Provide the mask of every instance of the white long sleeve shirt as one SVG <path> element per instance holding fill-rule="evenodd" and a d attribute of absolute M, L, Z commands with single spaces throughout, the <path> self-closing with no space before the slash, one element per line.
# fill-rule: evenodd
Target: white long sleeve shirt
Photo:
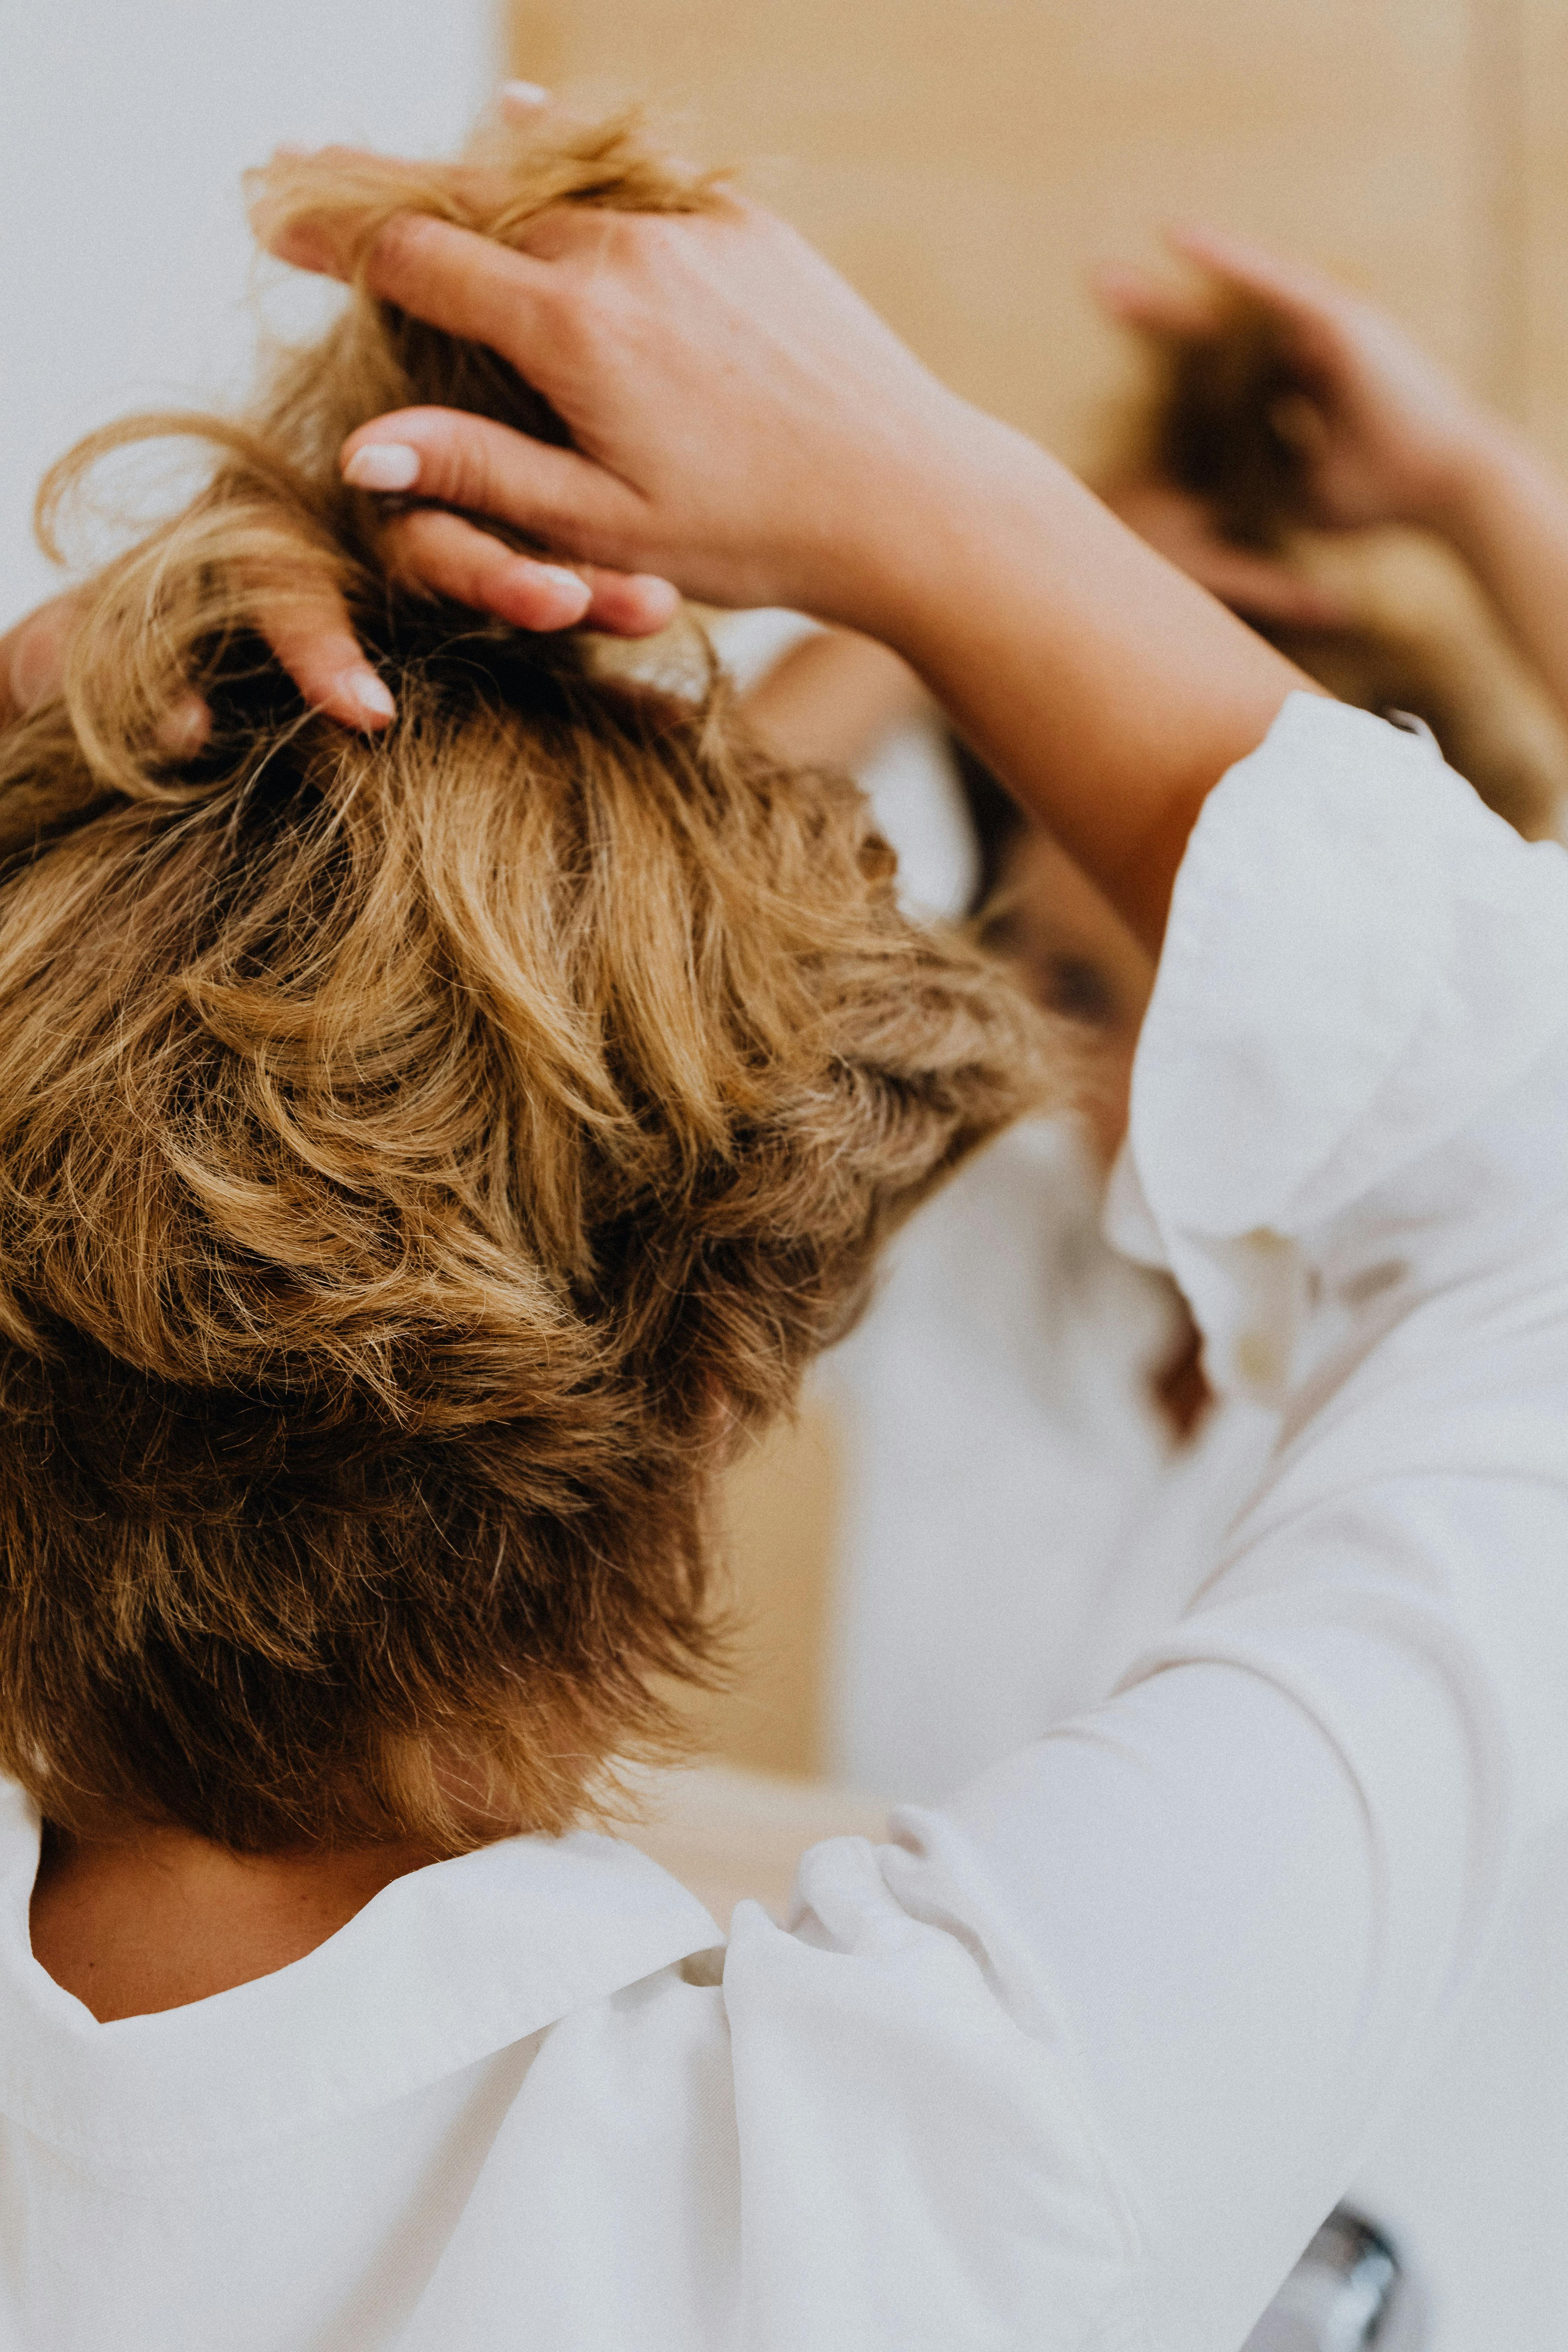
<path fill-rule="evenodd" d="M 1059 1117 L 1016 1127 L 978 1158 L 896 1241 L 871 1315 L 825 1363 L 819 1379 L 845 1445 L 829 1677 L 832 1754 L 850 1785 L 929 1804 L 1107 1696 L 1205 1587 L 1277 1440 L 1281 1411 L 1267 1387 L 1233 1385 L 1181 1446 L 1154 1406 L 1150 1378 L 1179 1339 L 1173 1287 L 1109 1247 L 1101 1234 L 1104 1181 L 1072 1122 Z M 1535 1843 L 1459 2032 L 1446 2036 L 1358 2166 L 1347 2197 L 1385 2227 L 1421 2281 L 1426 2352 L 1564 2352 L 1568 2319 L 1568 1816 Z"/>
<path fill-rule="evenodd" d="M 37 1827 L 14 1797 L 0 1832 L 0 2343 L 62 2352 L 400 2351 L 736 2352 L 1226 2352 L 1240 2340 L 1471 1989 L 1529 1841 L 1568 1804 L 1568 856 L 1519 842 L 1421 742 L 1340 707 L 1300 697 L 1210 798 L 1184 862 L 1139 1062 L 1116 1213 L 1123 1240 L 1172 1265 L 1201 1318 L 1219 1379 L 1275 1401 L 1284 1439 L 1213 1578 L 1108 1700 L 983 1777 L 942 1811 L 896 1815 L 889 1844 L 835 1840 L 806 1855 L 790 1923 L 741 1906 L 725 1952 L 702 1909 L 647 1861 L 608 1839 L 515 1840 L 396 1881 L 307 1959 L 193 2007 L 100 2026 L 31 1960 L 26 1927 Z"/>

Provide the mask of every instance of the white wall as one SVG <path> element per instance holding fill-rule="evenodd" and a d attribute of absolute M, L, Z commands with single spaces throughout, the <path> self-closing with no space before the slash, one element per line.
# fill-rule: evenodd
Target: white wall
<path fill-rule="evenodd" d="M 238 193 L 239 173 L 281 141 L 351 140 L 407 152 L 442 152 L 458 140 L 500 70 L 500 10 L 490 0 L 0 0 L 0 627 L 53 588 L 57 577 L 31 542 L 30 510 L 39 474 L 79 433 L 133 407 L 210 398 L 243 387 L 257 333 L 248 244 Z"/>

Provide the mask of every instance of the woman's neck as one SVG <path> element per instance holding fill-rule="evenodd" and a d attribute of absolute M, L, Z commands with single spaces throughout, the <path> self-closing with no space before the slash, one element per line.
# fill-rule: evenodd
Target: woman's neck
<path fill-rule="evenodd" d="M 304 1957 L 331 1937 L 391 1881 L 441 1857 L 413 1843 L 247 1856 L 237 1854 L 181 1828 L 140 1826 L 103 1839 L 70 1836 L 47 1822 L 31 1908 L 32 1948 L 42 1968 L 101 2022 L 183 2006 L 275 1971 Z"/>

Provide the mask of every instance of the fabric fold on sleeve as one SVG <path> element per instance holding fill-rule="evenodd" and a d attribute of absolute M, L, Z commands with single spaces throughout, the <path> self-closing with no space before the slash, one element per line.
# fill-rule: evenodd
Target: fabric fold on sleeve
<path fill-rule="evenodd" d="M 1433 742 L 1340 704 L 1300 693 L 1289 698 L 1261 747 L 1230 771 L 1208 799 L 1187 847 L 1134 1072 L 1129 1134 L 1112 1179 L 1106 1230 L 1125 1255 L 1171 1269 L 1202 1328 L 1215 1386 L 1278 1404 L 1290 1389 L 1298 1334 L 1313 1306 L 1310 1258 L 1325 1256 L 1342 1215 L 1469 1128 L 1523 1078 L 1561 1030 L 1568 994 L 1568 857 L 1557 844 L 1524 844 L 1442 761 Z"/>

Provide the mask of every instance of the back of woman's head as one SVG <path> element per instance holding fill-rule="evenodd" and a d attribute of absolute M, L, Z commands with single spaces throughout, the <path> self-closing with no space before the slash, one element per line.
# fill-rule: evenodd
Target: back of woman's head
<path fill-rule="evenodd" d="M 455 398 L 540 430 L 552 421 L 503 365 L 355 293 L 342 320 L 240 425 L 201 425 L 220 453 L 210 486 L 91 583 L 64 697 L 0 745 L 0 1759 L 68 1826 L 130 1811 L 247 1848 L 401 1834 L 454 1847 L 487 1827 L 563 1827 L 609 1761 L 670 1740 L 668 1683 L 712 1671 L 706 1489 L 733 1435 L 787 1409 L 805 1364 L 853 1316 L 890 1223 L 1042 1087 L 1040 1033 L 994 968 L 899 914 L 887 852 L 847 781 L 771 763 L 708 674 L 688 696 L 605 676 L 583 640 L 531 640 L 405 592 L 378 562 L 379 511 L 337 476 L 342 435 L 389 404 Z M 377 220 L 413 205 L 505 237 L 548 201 L 700 205 L 706 191 L 616 130 L 450 169 L 410 173 L 353 157 L 281 167 L 273 206 Z M 357 739 L 300 707 L 253 627 L 258 604 L 323 578 L 341 588 L 400 706 L 384 739 Z M 206 745 L 183 762 L 160 748 L 192 684 L 214 718 Z"/>

